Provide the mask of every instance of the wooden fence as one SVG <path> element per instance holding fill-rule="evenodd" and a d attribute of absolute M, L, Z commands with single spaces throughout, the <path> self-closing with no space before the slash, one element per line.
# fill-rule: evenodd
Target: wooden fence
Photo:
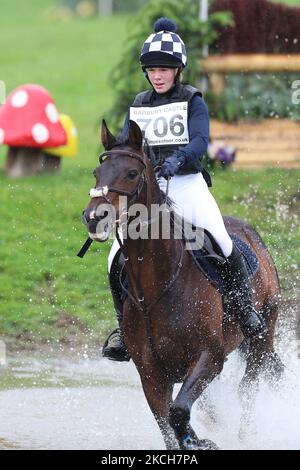
<path fill-rule="evenodd" d="M 293 168 L 300 167 L 300 123 L 292 120 L 272 118 L 254 122 L 240 121 L 236 123 L 229 123 L 212 120 L 211 127 L 211 136 L 213 140 L 221 140 L 229 145 L 236 147 L 237 151 L 236 168 L 254 168 L 266 166 Z M 210 56 L 202 62 L 202 68 L 208 75 L 211 89 L 216 93 L 221 93 L 225 85 L 225 75 L 231 73 L 255 73 L 300 72 L 300 54 L 287 55 L 247 54 L 236 54 L 220 56 Z"/>
<path fill-rule="evenodd" d="M 300 123 L 286 119 L 266 119 L 259 122 L 248 122 L 228 123 L 212 120 L 211 125 L 211 136 L 213 140 L 220 140 L 237 149 L 236 161 L 234 165 L 237 168 L 254 168 L 270 166 L 274 167 L 295 168 L 300 167 Z"/>

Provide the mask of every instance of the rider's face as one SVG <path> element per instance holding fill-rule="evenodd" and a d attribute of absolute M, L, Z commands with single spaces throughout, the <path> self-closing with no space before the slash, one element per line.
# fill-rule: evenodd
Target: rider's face
<path fill-rule="evenodd" d="M 154 67 L 148 67 L 147 70 L 148 77 L 153 87 L 157 93 L 162 94 L 167 92 L 171 89 L 174 84 L 175 79 L 178 69 L 178 68 Z"/>

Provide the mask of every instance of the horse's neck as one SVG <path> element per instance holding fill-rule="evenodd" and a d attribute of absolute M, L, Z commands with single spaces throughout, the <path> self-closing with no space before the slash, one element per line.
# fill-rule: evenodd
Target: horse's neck
<path fill-rule="evenodd" d="M 147 206 L 148 210 L 148 237 L 145 239 L 138 239 L 134 240 L 129 237 L 124 241 L 124 249 L 129 263 L 127 271 L 130 288 L 137 291 L 142 290 L 142 294 L 151 298 L 158 289 L 163 289 L 177 269 L 178 262 L 182 250 L 181 241 L 171 237 L 166 239 L 162 237 L 161 228 L 158 232 L 159 238 L 152 237 L 153 233 L 153 224 L 158 222 L 156 211 L 153 216 L 153 206 L 160 207 L 164 204 L 164 199 L 155 178 L 151 172 L 147 179 L 148 183 L 142 191 L 138 202 Z M 159 227 L 162 215 L 159 213 L 160 220 Z M 151 180 L 153 184 L 148 184 Z"/>
<path fill-rule="evenodd" d="M 137 297 L 145 297 L 145 301 L 149 304 L 157 296 L 157 292 L 163 290 L 177 270 L 178 262 L 181 256 L 181 240 L 164 240 L 160 239 L 154 240 L 149 239 L 143 240 L 137 240 L 126 240 L 124 243 L 125 252 L 128 257 L 126 264 L 129 286 L 129 290 Z"/>

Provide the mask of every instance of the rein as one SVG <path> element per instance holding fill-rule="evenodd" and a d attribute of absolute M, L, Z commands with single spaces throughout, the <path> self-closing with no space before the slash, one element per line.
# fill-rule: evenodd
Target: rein
<path fill-rule="evenodd" d="M 120 195 L 126 195 L 132 197 L 139 196 L 145 184 L 147 190 L 147 182 L 145 178 L 144 172 L 146 168 L 146 165 L 142 157 L 137 153 L 125 150 L 112 150 L 103 152 L 98 158 L 101 165 L 105 160 L 105 156 L 119 155 L 120 154 L 137 160 L 142 164 L 144 168 L 137 186 L 134 191 L 130 192 L 116 188 L 112 188 L 107 186 L 91 189 L 90 194 L 91 197 L 103 197 L 108 203 L 112 204 L 110 200 L 107 196 L 108 192 L 114 192 Z M 121 280 L 123 270 L 125 267 L 125 263 L 122 268 L 120 275 L 120 283 L 123 290 L 128 296 L 139 310 L 148 314 L 163 296 L 172 286 L 178 277 L 181 269 L 184 252 L 183 242 L 181 244 L 181 250 L 177 265 L 177 269 L 167 284 L 158 297 L 147 306 L 144 304 L 144 296 L 140 296 L 134 297 L 127 288 L 126 289 Z M 117 221 L 116 237 L 125 260 L 125 262 L 130 260 L 125 252 L 124 245 L 121 241 L 118 230 L 119 226 L 119 221 Z M 139 291 L 142 291 L 138 281 L 139 277 L 135 279 L 135 283 Z M 169 180 L 168 178 L 166 192 L 166 199 L 167 201 L 169 186 Z M 143 261 L 143 255 L 138 256 L 138 261 Z M 148 222 L 149 226 L 151 223 L 151 218 Z M 148 201 L 148 190 L 146 200 Z M 143 253 L 143 245 L 141 251 Z M 132 200 L 128 202 L 132 203 Z"/>
<path fill-rule="evenodd" d="M 183 265 L 184 249 L 184 242 L 180 240 L 180 253 L 176 265 L 176 270 L 157 297 L 150 304 L 146 305 L 142 289 L 139 281 L 141 263 L 143 261 L 144 241 L 142 238 L 142 245 L 140 254 L 137 258 L 138 262 L 138 275 L 133 280 L 135 293 L 131 293 L 124 285 L 122 281 L 122 275 L 127 262 L 131 274 L 133 271 L 129 256 L 125 251 L 124 244 L 121 240 L 119 234 L 120 218 L 116 225 L 116 237 L 125 260 L 120 273 L 119 278 L 120 284 L 122 289 L 133 303 L 144 315 L 146 322 L 147 335 L 152 352 L 154 356 L 164 369 L 165 368 L 159 356 L 153 343 L 150 313 L 153 308 L 170 289 L 178 278 Z M 121 189 L 107 186 L 92 188 L 90 191 L 90 197 L 93 198 L 103 197 L 108 204 L 113 204 L 108 196 L 109 192 L 127 196 L 131 198 L 129 202 L 132 204 L 134 199 L 138 198 L 145 185 L 146 185 L 146 197 L 147 205 L 149 205 L 148 194 L 149 196 L 147 181 L 145 175 L 146 165 L 141 155 L 130 151 L 119 149 L 121 150 L 114 150 L 106 151 L 99 156 L 100 165 L 105 161 L 105 157 L 109 157 L 115 155 L 123 155 L 127 157 L 133 158 L 143 165 L 143 170 L 136 188 L 131 192 Z M 78 254 L 79 257 L 83 257 L 93 240 L 89 238 L 88 239 Z M 167 201 L 169 188 L 169 180 L 168 178 L 166 190 L 165 201 Z M 151 218 L 147 223 L 151 225 Z"/>

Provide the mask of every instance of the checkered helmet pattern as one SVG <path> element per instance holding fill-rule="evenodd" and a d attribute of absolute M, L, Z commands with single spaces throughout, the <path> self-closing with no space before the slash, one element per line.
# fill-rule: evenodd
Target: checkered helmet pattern
<path fill-rule="evenodd" d="M 165 59 L 165 65 L 181 66 L 185 67 L 187 63 L 187 55 L 185 45 L 179 35 L 174 32 L 176 29 L 176 24 L 171 20 L 162 18 L 155 23 L 155 27 L 169 27 L 171 30 L 162 29 L 151 34 L 146 40 L 143 45 L 140 58 L 140 61 L 143 66 L 151 65 L 155 63 L 162 66 Z"/>

